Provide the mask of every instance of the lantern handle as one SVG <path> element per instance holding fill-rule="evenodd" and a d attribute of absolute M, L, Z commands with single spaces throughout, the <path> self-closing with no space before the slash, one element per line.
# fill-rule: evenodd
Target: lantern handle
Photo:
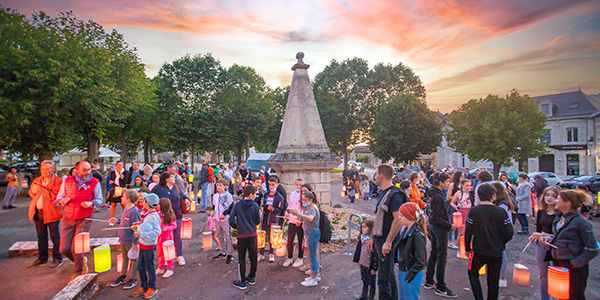
<path fill-rule="evenodd" d="M 119 227 L 107 228 L 101 229 L 104 231 L 114 230 L 127 229 L 133 229 L 133 226 L 129 227 Z"/>

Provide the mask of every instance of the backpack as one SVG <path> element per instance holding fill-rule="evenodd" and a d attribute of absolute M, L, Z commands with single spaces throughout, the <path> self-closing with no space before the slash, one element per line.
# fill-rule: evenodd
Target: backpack
<path fill-rule="evenodd" d="M 209 183 L 211 183 L 215 182 L 214 169 L 209 165 L 207 165 L 207 171 L 208 169 L 207 175 L 208 173 L 207 179 Z"/>
<path fill-rule="evenodd" d="M 321 210 L 319 211 L 320 215 L 320 218 L 319 227 L 321 234 L 321 236 L 319 242 L 322 243 L 329 243 L 331 239 L 332 234 L 332 230 L 330 221 L 328 218 L 326 213 Z"/>

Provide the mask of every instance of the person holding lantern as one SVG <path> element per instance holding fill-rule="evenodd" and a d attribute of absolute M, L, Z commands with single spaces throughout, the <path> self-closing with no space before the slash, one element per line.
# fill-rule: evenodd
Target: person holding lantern
<path fill-rule="evenodd" d="M 124 267 L 122 267 L 121 274 L 111 285 L 111 287 L 116 287 L 125 284 L 124 289 L 131 289 L 137 285 L 136 273 L 137 267 L 137 259 L 131 259 L 131 267 L 128 271 L 128 266 L 130 263 L 128 252 L 133 248 L 137 248 L 138 241 L 134 236 L 133 224 L 141 222 L 140 212 L 134 203 L 138 201 L 139 197 L 139 193 L 132 189 L 126 189 L 121 198 L 121 203 L 125 206 L 120 219 L 120 224 L 121 228 L 118 233 L 121 255 Z"/>
<path fill-rule="evenodd" d="M 233 260 L 232 256 L 233 250 L 233 245 L 230 227 L 228 219 L 229 217 L 228 210 L 233 203 L 233 197 L 226 189 L 228 186 L 228 182 L 224 179 L 219 179 L 216 184 L 217 193 L 213 197 L 212 202 L 214 211 L 214 215 L 217 219 L 216 226 L 216 233 L 220 243 L 220 253 L 213 258 L 213 260 L 218 260 L 222 258 L 226 258 L 226 264 L 230 264 Z"/>
<path fill-rule="evenodd" d="M 164 242 L 173 240 L 173 231 L 177 228 L 176 217 L 171 206 L 170 200 L 166 198 L 161 198 L 159 201 L 159 215 L 161 218 L 161 233 L 158 238 L 157 248 L 158 266 L 156 270 L 156 275 L 162 274 L 162 278 L 168 278 L 173 275 L 174 263 L 174 259 L 166 258 L 165 252 L 163 246 Z M 165 265 L 167 269 L 165 272 Z"/>
<path fill-rule="evenodd" d="M 117 204 L 121 204 L 122 209 L 123 211 L 124 207 L 121 203 L 121 198 L 123 189 L 129 184 L 128 180 L 130 180 L 129 176 L 129 172 L 124 170 L 124 165 L 122 161 L 118 161 L 115 166 L 115 170 L 110 173 L 109 176 L 110 180 L 108 182 L 112 187 L 109 193 L 108 200 L 111 204 L 110 213 L 110 219 L 113 220 L 115 216 Z M 110 228 L 115 225 L 117 221 L 108 223 Z"/>
<path fill-rule="evenodd" d="M 53 203 L 57 195 L 62 184 L 63 180 L 55 175 L 55 167 L 53 162 L 49 160 L 45 160 L 40 163 L 40 170 L 41 176 L 37 178 L 33 181 L 29 190 L 29 195 L 31 198 L 28 211 L 28 216 L 30 221 L 34 222 L 37 234 L 38 241 L 38 257 L 28 268 L 39 266 L 47 263 L 48 259 L 48 230 L 53 243 L 53 262 L 47 266 L 51 269 L 62 265 L 62 256 L 59 249 L 60 243 L 60 220 L 62 217 L 62 210 L 56 207 Z"/>
<path fill-rule="evenodd" d="M 295 268 L 301 267 L 303 264 L 303 256 L 304 258 L 303 248 L 304 232 L 302 228 L 302 221 L 292 214 L 286 214 L 289 223 L 288 228 L 287 251 L 288 259 L 283 263 L 283 267 L 288 267 L 291 265 Z M 289 198 L 288 209 L 295 209 L 299 211 L 301 207 L 301 189 L 304 182 L 302 178 L 297 178 L 295 182 L 295 191 L 291 192 Z M 298 255 L 297 260 L 293 261 L 294 240 L 295 236 L 297 236 L 298 242 Z"/>
<path fill-rule="evenodd" d="M 315 192 L 307 192 L 302 194 L 301 201 L 302 208 L 301 212 L 293 208 L 289 210 L 289 214 L 296 215 L 303 223 L 303 228 L 306 239 L 306 243 L 308 246 L 308 251 L 310 258 L 311 274 L 300 284 L 306 287 L 316 286 L 321 279 L 319 272 L 320 265 L 317 256 L 317 248 L 321 234 L 319 225 L 320 217 L 320 210 L 317 202 Z"/>
<path fill-rule="evenodd" d="M 91 175 L 91 165 L 86 161 L 78 161 L 75 166 L 75 170 L 72 176 L 65 178 L 52 205 L 60 205 L 64 207 L 62 222 L 60 249 L 60 253 L 68 258 L 75 263 L 75 273 L 71 279 L 88 272 L 87 263 L 87 258 L 82 254 L 76 254 L 73 241 L 76 234 L 90 231 L 91 221 L 85 220 L 94 213 L 94 206 L 100 206 L 102 203 L 102 190 L 98 180 Z"/>
<path fill-rule="evenodd" d="M 513 224 L 512 215 L 513 210 L 514 212 L 514 205 L 510 199 L 509 192 L 506 187 L 502 182 L 496 181 L 491 184 L 496 188 L 496 196 L 493 202 L 495 205 L 505 210 L 512 225 Z M 506 250 L 503 251 L 502 264 L 500 273 L 499 286 L 501 288 L 506 288 L 508 284 L 506 277 L 507 271 L 508 261 L 507 257 Z"/>
<path fill-rule="evenodd" d="M 271 244 L 270 237 L 271 225 L 276 224 L 283 225 L 283 218 L 277 218 L 283 216 L 287 206 L 284 196 L 280 193 L 278 189 L 280 185 L 278 176 L 273 175 L 268 179 L 269 193 L 264 196 L 262 210 L 263 214 L 262 229 L 266 231 L 270 246 L 269 253 L 269 262 L 274 262 L 275 258 L 273 245 Z M 264 248 L 262 248 L 258 257 L 258 261 L 264 260 Z"/>
<path fill-rule="evenodd" d="M 559 193 L 555 208 L 560 212 L 554 220 L 552 227 L 554 238 L 548 236 L 540 239 L 543 243 L 547 243 L 550 239 L 553 246 L 550 253 L 555 266 L 568 268 L 569 272 L 569 299 L 574 300 L 585 299 L 585 291 L 589 274 L 589 261 L 599 254 L 600 250 L 594 236 L 592 225 L 578 212 L 578 208 L 588 201 L 588 195 L 581 191 L 567 190 Z M 549 281 L 549 286 L 553 283 Z"/>
<path fill-rule="evenodd" d="M 156 275 L 154 267 L 154 250 L 156 247 L 161 230 L 161 219 L 156 208 L 159 203 L 159 197 L 155 194 L 146 194 L 143 203 L 144 209 L 150 212 L 145 217 L 134 234 L 134 237 L 138 238 L 139 243 L 138 270 L 141 283 L 141 287 L 129 296 L 134 297 L 138 297 L 143 296 L 146 300 L 152 297 L 157 293 L 156 286 Z"/>

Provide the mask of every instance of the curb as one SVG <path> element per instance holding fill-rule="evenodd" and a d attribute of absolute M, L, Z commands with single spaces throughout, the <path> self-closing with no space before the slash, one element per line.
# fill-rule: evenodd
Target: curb
<path fill-rule="evenodd" d="M 81 275 L 77 277 L 58 293 L 51 300 L 81 300 L 90 299 L 95 294 L 98 289 L 97 283 L 97 273 L 88 273 L 90 274 Z"/>

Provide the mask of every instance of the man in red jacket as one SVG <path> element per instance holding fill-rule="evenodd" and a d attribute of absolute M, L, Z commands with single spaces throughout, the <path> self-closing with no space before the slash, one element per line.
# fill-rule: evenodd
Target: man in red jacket
<path fill-rule="evenodd" d="M 45 160 L 40 163 L 40 170 L 41 176 L 35 179 L 32 183 L 29 191 L 29 195 L 32 199 L 29 206 L 28 213 L 29 220 L 35 223 L 38 241 L 38 257 L 34 262 L 27 266 L 27 268 L 33 268 L 47 263 L 48 259 L 48 233 L 50 233 L 53 245 L 53 262 L 48 265 L 48 268 L 54 268 L 62 265 L 62 256 L 59 251 L 60 239 L 59 224 L 62 217 L 62 208 L 54 205 L 53 203 L 57 195 L 62 184 L 63 180 L 55 175 L 55 167 L 53 162 L 49 160 Z"/>
<path fill-rule="evenodd" d="M 75 171 L 72 176 L 65 178 L 55 201 L 64 207 L 61 236 L 60 252 L 75 263 L 75 273 L 72 279 L 79 275 L 86 274 L 88 270 L 87 265 L 87 258 L 82 254 L 75 254 L 73 244 L 74 236 L 82 232 L 89 232 L 91 225 L 91 221 L 84 220 L 94 213 L 94 206 L 99 206 L 102 202 L 102 194 L 101 187 L 98 180 L 91 175 L 91 165 L 86 161 L 79 161 L 75 166 Z"/>

